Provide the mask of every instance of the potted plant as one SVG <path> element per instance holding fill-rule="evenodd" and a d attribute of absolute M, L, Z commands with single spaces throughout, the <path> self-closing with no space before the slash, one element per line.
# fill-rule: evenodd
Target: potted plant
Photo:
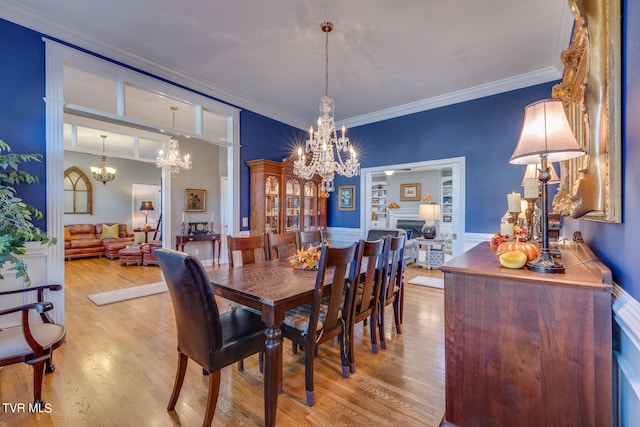
<path fill-rule="evenodd" d="M 32 161 L 38 161 L 42 158 L 41 154 L 13 154 L 9 145 L 0 139 L 0 275 L 0 279 L 4 279 L 1 268 L 8 264 L 8 270 L 16 270 L 16 278 L 21 278 L 28 287 L 30 282 L 26 264 L 18 256 L 24 254 L 26 249 L 25 242 L 32 241 L 50 245 L 56 244 L 56 239 L 50 237 L 31 222 L 42 218 L 42 213 L 34 207 L 25 203 L 22 199 L 16 196 L 16 187 L 21 184 L 31 184 L 39 182 L 39 178 L 27 172 L 18 170 L 21 163 Z"/>

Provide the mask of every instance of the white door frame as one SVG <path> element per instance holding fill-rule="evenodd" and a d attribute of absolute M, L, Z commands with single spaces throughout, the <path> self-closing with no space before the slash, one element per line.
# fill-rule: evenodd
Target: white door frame
<path fill-rule="evenodd" d="M 453 197 L 455 201 L 453 209 L 453 217 L 457 219 L 453 223 L 453 230 L 454 238 L 452 242 L 452 251 L 453 257 L 464 252 L 465 230 L 465 157 L 457 157 L 444 159 L 410 163 L 379 166 L 361 169 L 360 192 L 360 206 L 362 206 L 360 220 L 361 228 L 365 233 L 371 226 L 371 192 L 367 190 L 371 188 L 373 173 L 380 173 L 392 169 L 403 169 L 410 168 L 412 172 L 448 169 L 452 169 L 453 187 Z"/>

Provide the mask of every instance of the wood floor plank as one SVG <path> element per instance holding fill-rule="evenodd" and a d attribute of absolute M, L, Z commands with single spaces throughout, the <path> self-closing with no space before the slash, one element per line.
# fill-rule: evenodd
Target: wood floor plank
<path fill-rule="evenodd" d="M 14 413 L 0 408 L 0 426 L 190 426 L 202 424 L 209 381 L 194 362 L 190 362 L 176 410 L 168 413 L 166 407 L 173 384 L 177 360 L 175 322 L 169 294 L 165 293 L 99 307 L 86 298 L 89 294 L 161 281 L 159 267 L 120 266 L 117 260 L 93 258 L 66 261 L 65 274 L 67 342 L 54 352 L 55 372 L 45 376 L 42 395 L 51 408 L 50 413 Z M 385 335 L 388 349 L 372 354 L 368 326 L 357 325 L 354 341 L 356 352 L 356 373 L 345 379 L 341 376 L 339 349 L 337 342 L 322 344 L 315 364 L 315 405 L 310 409 L 305 402 L 304 361 L 303 354 L 293 355 L 289 341 L 284 341 L 283 392 L 279 397 L 277 423 L 283 426 L 438 426 L 444 412 L 444 298 L 442 290 L 413 285 L 406 285 L 403 334 L 395 333 L 392 307 L 387 307 Z M 263 425 L 263 380 L 255 356 L 245 360 L 245 371 L 239 372 L 234 365 L 224 369 L 214 426 Z M 32 400 L 32 368 L 22 364 L 0 368 L 0 402 L 27 404 Z M 440 272 L 411 267 L 407 268 L 406 281 L 417 275 L 443 277 Z M 228 301 L 218 300 L 220 311 L 228 310 Z"/>

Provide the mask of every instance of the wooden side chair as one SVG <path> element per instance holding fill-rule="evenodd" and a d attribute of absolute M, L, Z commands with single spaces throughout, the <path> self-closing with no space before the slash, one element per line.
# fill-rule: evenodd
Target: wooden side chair
<path fill-rule="evenodd" d="M 373 354 L 378 352 L 377 345 L 376 332 L 378 321 L 378 307 L 383 275 L 385 271 L 385 263 L 389 258 L 389 247 L 390 237 L 388 236 L 375 241 L 365 241 L 363 245 L 362 255 L 363 259 L 360 279 L 356 288 L 356 293 L 352 309 L 351 320 L 349 326 L 349 367 L 351 373 L 355 373 L 355 357 L 353 341 L 355 324 L 361 322 L 365 323 L 367 319 L 370 319 L 370 335 L 372 350 Z M 366 261 L 366 267 L 364 267 Z"/>
<path fill-rule="evenodd" d="M 387 270 L 384 274 L 381 286 L 379 307 L 378 324 L 381 349 L 386 349 L 385 334 L 385 308 L 389 305 L 393 305 L 395 329 L 398 334 L 402 334 L 401 327 L 402 291 L 404 268 L 404 248 L 405 236 L 390 237 L 388 262 L 385 266 Z"/>
<path fill-rule="evenodd" d="M 321 230 L 317 230 L 313 231 L 307 231 L 309 232 L 301 231 L 298 232 L 298 247 L 301 249 L 306 249 L 312 246 L 317 246 L 322 244 L 324 240 L 324 237 Z"/>
<path fill-rule="evenodd" d="M 43 405 L 42 392 L 42 385 L 44 373 L 52 373 L 55 369 L 52 360 L 53 351 L 63 343 L 66 335 L 65 326 L 54 323 L 47 312 L 53 309 L 53 304 L 44 300 L 44 290 L 57 291 L 62 289 L 62 285 L 52 284 L 0 292 L 0 298 L 12 294 L 32 292 L 37 292 L 37 301 L 8 309 L 0 310 L 0 317 L 14 313 L 21 313 L 21 320 L 20 325 L 0 329 L 0 367 L 23 362 L 32 366 L 34 370 L 33 384 L 34 390 L 34 405 Z M 29 319 L 29 313 L 32 309 L 40 314 L 41 323 Z M 3 401 L 12 401 L 9 397 Z"/>
<path fill-rule="evenodd" d="M 362 257 L 362 240 L 349 246 L 341 248 L 322 246 L 312 303 L 288 311 L 281 327 L 283 336 L 289 339 L 294 343 L 304 348 L 306 401 L 308 406 L 314 406 L 313 364 L 317 346 L 324 342 L 332 340 L 337 336 L 340 344 L 342 375 L 347 379 L 349 375 L 346 340 L 348 332 L 349 318 L 354 295 L 352 284 L 359 275 L 360 264 Z M 323 299 L 323 294 L 327 294 L 325 287 L 327 275 L 332 277 L 328 290 L 328 297 Z"/>
<path fill-rule="evenodd" d="M 234 252 L 240 252 L 241 254 L 242 265 L 250 264 L 259 261 L 261 262 L 269 259 L 269 255 L 264 235 L 260 235 L 245 237 L 236 237 L 228 235 L 227 237 L 227 241 L 229 264 L 230 269 L 234 267 L 234 260 L 233 256 Z"/>
<path fill-rule="evenodd" d="M 175 315 L 178 340 L 178 352 L 179 356 L 175 381 L 167 410 L 174 410 L 184 380 L 188 359 L 194 360 L 209 374 L 209 391 L 203 426 L 210 426 L 215 413 L 221 378 L 220 372 L 222 368 L 254 354 L 264 351 L 265 335 L 265 326 L 258 313 L 240 308 L 219 314 L 214 294 L 207 273 L 198 259 L 184 253 L 160 248 L 155 253 L 166 281 L 172 301 Z"/>
<path fill-rule="evenodd" d="M 274 233 L 266 233 L 266 238 L 270 259 L 286 258 L 295 255 L 298 248 L 299 250 L 297 233 L 291 232 L 289 233 L 282 233 L 278 234 Z"/>

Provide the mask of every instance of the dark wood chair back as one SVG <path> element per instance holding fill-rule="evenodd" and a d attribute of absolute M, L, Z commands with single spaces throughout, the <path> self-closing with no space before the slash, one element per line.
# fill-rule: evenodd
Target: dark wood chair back
<path fill-rule="evenodd" d="M 298 232 L 298 247 L 301 249 L 306 249 L 312 246 L 318 246 L 322 244 L 324 240 L 323 235 L 321 230 L 317 230 L 313 231 L 307 231 L 309 232 L 301 231 Z"/>
<path fill-rule="evenodd" d="M 384 333 L 384 325 L 385 319 L 384 312 L 387 305 L 393 304 L 395 325 L 397 334 L 401 334 L 401 318 L 404 266 L 404 250 L 405 236 L 390 237 L 388 264 L 385 264 L 386 271 L 383 275 L 380 294 L 379 311 L 379 318 L 378 322 L 381 348 L 386 349 L 386 345 Z"/>
<path fill-rule="evenodd" d="M 168 287 L 175 315 L 179 356 L 177 373 L 172 394 L 169 401 L 168 410 L 173 410 L 177 401 L 185 375 L 188 359 L 194 360 L 209 374 L 209 396 L 203 425 L 210 425 L 214 416 L 220 384 L 220 372 L 222 368 L 254 354 L 264 351 L 265 327 L 258 314 L 241 308 L 235 309 L 220 315 L 211 283 L 204 268 L 198 259 L 182 252 L 158 248 L 155 253 Z"/>
<path fill-rule="evenodd" d="M 378 352 L 377 348 L 376 329 L 378 317 L 378 306 L 380 298 L 380 292 L 382 284 L 382 279 L 385 269 L 385 260 L 389 260 L 389 250 L 390 236 L 385 237 L 374 241 L 366 241 L 363 243 L 362 256 L 362 266 L 359 279 L 354 298 L 349 330 L 349 365 L 351 373 L 355 373 L 355 359 L 353 341 L 355 324 L 370 319 L 370 333 L 372 349 L 373 354 Z"/>
<path fill-rule="evenodd" d="M 266 233 L 266 238 L 270 259 L 286 258 L 295 255 L 299 247 L 297 235 L 294 231 L 289 233 L 283 233 L 279 234 L 273 233 Z"/>
<path fill-rule="evenodd" d="M 312 407 L 314 403 L 313 376 L 313 365 L 317 345 L 338 337 L 340 343 L 343 377 L 349 376 L 346 340 L 354 294 L 354 284 L 359 276 L 363 245 L 361 241 L 348 246 L 340 248 L 322 246 L 312 303 L 289 311 L 282 326 L 283 336 L 291 340 L 294 344 L 294 350 L 298 344 L 304 348 L 305 356 L 305 380 L 307 404 Z M 331 279 L 330 284 L 326 285 L 329 275 Z"/>
<path fill-rule="evenodd" d="M 239 251 L 241 254 L 242 265 L 251 264 L 257 262 L 262 262 L 269 259 L 269 255 L 267 250 L 267 246 L 264 235 L 255 235 L 257 236 L 241 237 L 227 236 L 227 242 L 229 262 L 229 267 L 234 268 L 234 260 L 233 256 L 234 252 Z"/>

